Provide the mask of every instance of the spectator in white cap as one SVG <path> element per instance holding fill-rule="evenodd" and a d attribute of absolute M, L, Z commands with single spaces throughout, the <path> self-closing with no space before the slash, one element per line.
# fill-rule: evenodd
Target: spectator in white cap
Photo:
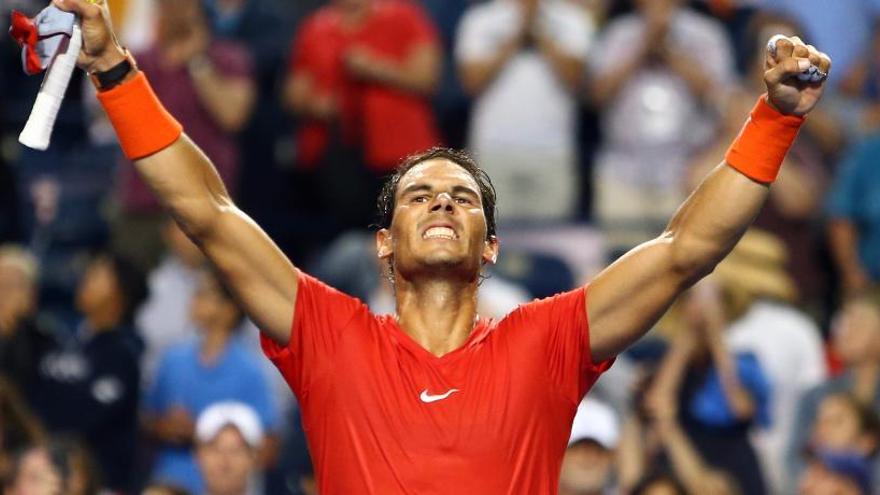
<path fill-rule="evenodd" d="M 600 495 L 609 491 L 613 473 L 615 453 L 620 431 L 618 416 L 611 407 L 595 399 L 586 398 L 579 406 L 573 422 L 568 448 L 563 459 L 560 481 L 559 495 Z"/>
<path fill-rule="evenodd" d="M 257 414 L 251 406 L 238 402 L 221 402 L 208 407 L 198 418 L 195 431 L 197 460 L 205 483 L 205 495 L 243 495 L 249 493 L 252 479 L 258 468 L 259 451 L 264 439 L 263 427 Z"/>

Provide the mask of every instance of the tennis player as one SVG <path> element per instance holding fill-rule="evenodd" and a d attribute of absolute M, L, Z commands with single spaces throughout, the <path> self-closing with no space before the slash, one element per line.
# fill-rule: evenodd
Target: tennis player
<path fill-rule="evenodd" d="M 100 99 L 117 132 L 123 150 L 180 225 L 220 271 L 246 311 L 262 330 L 263 347 L 298 397 L 320 492 L 326 495 L 373 494 L 556 494 L 562 458 L 578 403 L 615 357 L 649 329 L 679 294 L 709 272 L 727 254 L 758 213 L 806 114 L 819 102 L 830 58 L 795 38 L 775 38 L 768 46 L 765 77 L 768 93 L 759 99 L 747 123 L 722 162 L 684 203 L 661 236 L 638 247 L 604 270 L 588 286 L 523 306 L 497 322 L 477 316 L 477 292 L 482 266 L 495 262 L 500 248 L 495 232 L 494 192 L 488 179 L 467 155 L 438 149 L 407 160 L 379 200 L 384 223 L 376 235 L 377 257 L 386 261 L 394 283 L 397 313 L 385 316 L 372 315 L 363 304 L 296 269 L 264 232 L 233 204 L 213 166 L 156 99 L 144 75 L 114 38 L 104 0 L 53 0 L 58 7 L 81 15 L 85 48 L 77 64 L 92 75 Z M 691 55 L 694 64 L 714 55 L 694 45 Z"/>

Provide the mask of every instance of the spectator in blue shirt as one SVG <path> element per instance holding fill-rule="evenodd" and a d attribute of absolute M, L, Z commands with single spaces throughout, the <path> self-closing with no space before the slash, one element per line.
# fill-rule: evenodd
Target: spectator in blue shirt
<path fill-rule="evenodd" d="M 675 338 L 656 375 L 654 389 L 678 394 L 679 420 L 684 431 L 698 452 L 708 465 L 729 473 L 740 485 L 742 492 L 755 495 L 767 493 L 757 455 L 749 440 L 749 431 L 753 425 L 766 426 L 771 422 L 769 405 L 771 386 L 755 356 L 748 353 L 732 353 L 724 341 L 722 333 L 727 325 L 728 308 L 724 304 L 724 294 L 710 277 L 697 285 L 684 301 L 686 328 Z"/>
<path fill-rule="evenodd" d="M 850 293 L 862 291 L 880 282 L 880 169 L 877 165 L 877 158 L 880 154 L 880 134 L 876 134 L 853 147 L 844 159 L 829 195 L 827 210 L 829 221 L 829 234 L 832 253 L 845 289 Z"/>
<path fill-rule="evenodd" d="M 261 366 L 258 357 L 236 333 L 242 322 L 242 313 L 229 292 L 211 271 L 203 269 L 191 308 L 192 319 L 199 332 L 198 339 L 169 348 L 162 358 L 154 381 L 145 400 L 147 430 L 161 443 L 153 471 L 153 478 L 158 481 L 174 483 L 194 493 L 204 493 L 204 484 L 191 449 L 193 444 L 195 419 L 210 405 L 223 401 L 239 401 L 254 408 L 268 432 L 277 431 L 279 423 L 278 411 L 270 391 L 270 383 Z M 268 439 L 264 453 L 274 450 L 274 442 Z"/>

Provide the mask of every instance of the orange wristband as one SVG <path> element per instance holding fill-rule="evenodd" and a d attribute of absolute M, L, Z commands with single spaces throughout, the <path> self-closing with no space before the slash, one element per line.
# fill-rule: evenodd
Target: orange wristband
<path fill-rule="evenodd" d="M 756 181 L 764 183 L 772 183 L 777 177 L 785 156 L 796 137 L 800 128 L 804 121 L 803 117 L 783 115 L 767 103 L 765 94 L 760 97 L 742 130 L 725 155 L 725 161 L 733 168 Z"/>
<path fill-rule="evenodd" d="M 179 138 L 182 132 L 182 126 L 164 107 L 156 96 L 143 73 L 139 71 L 133 78 L 109 90 L 97 93 L 98 98 L 105 110 L 115 130 L 124 153 L 129 160 L 136 160 L 149 156 L 169 146 Z"/>

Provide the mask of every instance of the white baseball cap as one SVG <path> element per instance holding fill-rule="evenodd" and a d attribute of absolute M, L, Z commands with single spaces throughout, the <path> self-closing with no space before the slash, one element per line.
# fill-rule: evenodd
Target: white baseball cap
<path fill-rule="evenodd" d="M 569 442 L 569 446 L 583 440 L 593 440 L 603 447 L 610 450 L 616 447 L 620 433 L 619 420 L 616 413 L 611 407 L 596 399 L 586 398 L 579 404 L 577 412 L 573 421 Z"/>
<path fill-rule="evenodd" d="M 239 402 L 228 401 L 215 403 L 204 410 L 197 419 L 195 433 L 196 439 L 200 442 L 211 442 L 225 426 L 232 426 L 236 428 L 248 444 L 253 448 L 257 448 L 262 444 L 264 433 L 260 419 L 254 409 L 246 404 Z"/>

